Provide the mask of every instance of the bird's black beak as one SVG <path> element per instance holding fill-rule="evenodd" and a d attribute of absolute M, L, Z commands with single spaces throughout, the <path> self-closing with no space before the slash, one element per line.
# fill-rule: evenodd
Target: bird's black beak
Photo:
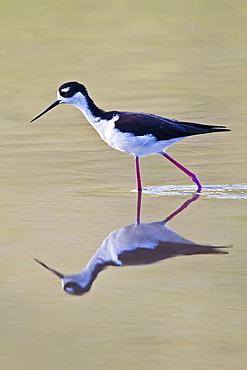
<path fill-rule="evenodd" d="M 63 279 L 64 277 L 64 275 L 57 271 L 49 267 L 45 264 L 39 260 L 35 258 L 34 259 L 35 261 L 50 271 L 60 278 Z"/>
<path fill-rule="evenodd" d="M 30 123 L 34 121 L 39 118 L 53 108 L 60 104 L 61 100 L 57 100 L 53 103 L 46 109 L 41 113 L 31 120 Z"/>

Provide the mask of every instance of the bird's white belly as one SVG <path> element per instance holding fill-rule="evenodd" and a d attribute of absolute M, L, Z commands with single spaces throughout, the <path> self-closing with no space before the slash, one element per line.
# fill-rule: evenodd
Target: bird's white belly
<path fill-rule="evenodd" d="M 98 132 L 101 138 L 110 146 L 117 150 L 131 154 L 138 157 L 143 157 L 154 154 L 159 154 L 169 147 L 184 138 L 179 138 L 167 140 L 159 141 L 151 134 L 140 136 L 135 136 L 134 134 L 127 132 L 122 132 L 115 128 L 115 122 L 119 117 L 113 117 L 112 121 L 105 121 L 101 120 L 97 125 L 93 125 Z"/>

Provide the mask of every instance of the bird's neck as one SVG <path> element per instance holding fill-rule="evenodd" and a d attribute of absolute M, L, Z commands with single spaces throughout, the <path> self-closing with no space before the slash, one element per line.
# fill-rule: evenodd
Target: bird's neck
<path fill-rule="evenodd" d="M 99 273 L 104 270 L 106 266 L 104 264 L 98 263 L 97 264 L 95 260 L 91 260 L 88 264 L 85 269 L 78 274 L 73 276 L 73 279 L 83 288 L 87 290 L 88 291 L 90 290 L 93 283 Z"/>
<path fill-rule="evenodd" d="M 83 95 L 82 97 L 81 93 L 77 98 L 74 104 L 78 109 L 80 109 L 88 121 L 93 125 L 103 119 L 106 112 L 98 107 L 96 105 L 92 99 L 87 95 Z"/>

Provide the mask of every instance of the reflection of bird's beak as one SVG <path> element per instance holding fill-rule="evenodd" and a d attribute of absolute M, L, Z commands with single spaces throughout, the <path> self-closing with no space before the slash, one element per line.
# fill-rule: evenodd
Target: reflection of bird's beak
<path fill-rule="evenodd" d="M 60 279 L 64 278 L 64 275 L 57 271 L 49 267 L 45 264 L 39 260 L 35 258 L 34 259 L 35 261 L 50 271 L 56 275 L 60 278 L 62 278 Z"/>
<path fill-rule="evenodd" d="M 43 115 L 56 106 L 61 102 L 61 100 L 57 100 L 53 103 L 46 109 L 41 113 L 31 120 L 30 123 L 34 121 Z"/>

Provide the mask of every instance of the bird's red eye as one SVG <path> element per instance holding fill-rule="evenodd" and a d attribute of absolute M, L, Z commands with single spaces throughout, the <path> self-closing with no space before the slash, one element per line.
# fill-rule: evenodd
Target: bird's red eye
<path fill-rule="evenodd" d="M 67 97 L 68 96 L 70 91 L 70 87 L 68 87 L 60 89 L 60 95 L 64 97 Z"/>

